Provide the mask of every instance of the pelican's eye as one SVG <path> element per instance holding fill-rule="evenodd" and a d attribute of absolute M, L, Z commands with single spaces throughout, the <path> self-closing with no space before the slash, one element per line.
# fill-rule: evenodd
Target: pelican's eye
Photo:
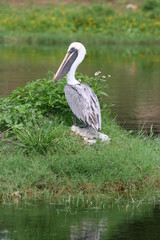
<path fill-rule="evenodd" d="M 75 48 L 73 46 L 69 51 L 70 54 L 74 52 L 75 52 L 79 51 Z"/>

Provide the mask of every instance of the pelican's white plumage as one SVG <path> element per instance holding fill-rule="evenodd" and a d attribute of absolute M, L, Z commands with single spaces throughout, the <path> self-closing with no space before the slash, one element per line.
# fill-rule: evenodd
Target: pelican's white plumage
<path fill-rule="evenodd" d="M 99 130 L 101 130 L 101 118 L 100 107 L 99 102 L 97 97 L 93 91 L 88 85 L 84 84 L 80 84 L 80 82 L 75 79 L 75 73 L 77 68 L 84 58 L 86 53 L 86 49 L 85 48 L 82 44 L 78 42 L 73 42 L 69 47 L 67 53 L 58 70 L 54 78 L 54 81 L 61 78 L 62 77 L 67 73 L 67 84 L 64 89 L 66 99 L 71 110 L 75 116 L 75 117 L 94 129 Z"/>

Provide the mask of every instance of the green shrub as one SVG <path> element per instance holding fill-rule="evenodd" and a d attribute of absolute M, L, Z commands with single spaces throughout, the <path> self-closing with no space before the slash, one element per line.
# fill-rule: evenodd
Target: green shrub
<path fill-rule="evenodd" d="M 42 122 L 43 118 L 48 116 L 53 115 L 59 114 L 64 116 L 69 114 L 70 110 L 66 101 L 64 93 L 64 85 L 66 84 L 66 80 L 59 80 L 54 85 L 51 79 L 44 79 L 42 80 L 38 80 L 31 82 L 27 83 L 25 87 L 21 87 L 14 91 L 8 96 L 4 98 L 0 99 L 0 131 L 10 128 L 21 128 L 22 126 L 26 126 L 31 127 L 37 122 Z M 107 95 L 101 90 L 103 87 L 102 81 L 106 80 L 98 76 L 99 77 L 90 77 L 79 74 L 77 74 L 77 79 L 81 79 L 81 81 L 86 83 L 90 85 L 93 89 L 99 98 L 102 95 Z"/>
<path fill-rule="evenodd" d="M 44 79 L 42 80 L 36 80 L 38 81 L 28 83 L 25 87 L 20 88 L 14 91 L 8 96 L 0 100 L 0 112 L 1 110 L 0 119 L 0 128 L 11 128 L 16 125 L 21 125 L 32 126 L 33 122 L 37 120 L 42 120 L 43 116 L 49 115 L 55 113 L 59 109 L 66 111 L 66 106 L 67 106 L 63 92 L 63 82 L 53 85 L 51 80 Z"/>

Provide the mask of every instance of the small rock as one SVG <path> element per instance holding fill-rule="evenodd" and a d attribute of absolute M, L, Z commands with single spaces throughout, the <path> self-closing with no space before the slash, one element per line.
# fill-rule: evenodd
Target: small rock
<path fill-rule="evenodd" d="M 85 128 L 81 128 L 77 126 L 73 125 L 71 128 L 71 131 L 75 133 L 77 135 L 78 135 L 82 136 L 85 142 L 89 144 L 93 144 L 96 143 L 96 139 L 100 139 L 103 143 L 104 142 L 108 143 L 110 140 L 110 138 L 105 134 L 99 132 L 90 127 Z"/>
<path fill-rule="evenodd" d="M 16 191 L 12 193 L 12 197 L 17 199 L 21 199 L 22 197 L 19 191 Z"/>

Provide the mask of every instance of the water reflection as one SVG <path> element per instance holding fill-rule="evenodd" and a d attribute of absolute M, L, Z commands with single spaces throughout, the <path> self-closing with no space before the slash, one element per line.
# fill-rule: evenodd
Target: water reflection
<path fill-rule="evenodd" d="M 159 77 L 160 75 L 160 49 L 155 47 L 149 48 L 127 48 L 129 49 L 102 46 L 104 47 L 92 48 L 88 47 L 88 53 L 86 59 L 80 66 L 78 70 L 83 73 L 93 76 L 95 72 L 99 70 L 106 76 L 109 74 L 112 76 L 108 81 L 109 88 L 105 91 L 110 94 L 110 98 L 105 100 L 112 102 L 114 105 L 113 109 L 117 116 L 118 121 L 127 128 L 132 129 L 136 129 L 144 125 L 147 130 L 153 125 L 155 132 L 160 132 L 160 93 L 159 95 L 160 85 Z M 64 56 L 67 46 L 60 48 L 52 47 L 54 48 L 15 47 L 8 47 L 0 46 L 0 97 L 8 95 L 11 91 L 19 86 L 23 86 L 26 82 L 35 80 L 36 79 L 46 77 L 49 70 L 55 72 Z"/>
<path fill-rule="evenodd" d="M 73 240 L 85 239 L 92 240 L 99 240 L 100 238 L 100 234 L 98 226 L 93 222 L 89 222 L 83 221 L 85 222 L 82 222 L 80 226 L 75 225 L 71 226 L 71 235 L 70 239 Z"/>
<path fill-rule="evenodd" d="M 97 217 L 93 219 L 87 220 L 82 220 L 84 221 L 74 223 L 71 227 L 71 232 L 70 239 L 73 240 L 87 239 L 90 240 L 98 240 L 102 239 L 102 236 L 106 238 L 103 239 L 106 239 L 107 237 L 107 216 L 101 216 L 100 220 L 99 218 L 98 220 Z"/>
<path fill-rule="evenodd" d="M 118 227 L 118 233 L 112 236 L 112 239 L 119 240 L 129 240 L 127 239 L 134 240 L 140 239 L 143 240 L 150 239 L 154 240 L 158 240 L 160 235 L 160 231 L 159 227 L 160 223 L 160 205 L 156 205 L 151 214 L 148 217 L 148 214 L 145 214 L 142 218 L 134 220 L 128 222 L 120 223 Z"/>
<path fill-rule="evenodd" d="M 126 210 L 126 206 L 119 206 L 103 209 L 78 209 L 78 211 L 72 207 L 66 211 L 64 207 L 51 204 L 34 203 L 26 204 L 21 203 L 21 204 L 17 206 L 12 205 L 8 206 L 0 205 L 0 240 L 5 239 L 21 239 L 25 240 L 30 239 L 38 240 L 45 239 L 54 239 L 58 240 L 62 239 L 81 240 L 85 239 L 92 240 L 96 240 L 103 239 L 107 240 L 126 239 L 146 239 L 150 240 L 159 239 L 160 230 L 159 226 L 160 218 L 160 205 L 152 206 L 148 205 L 138 208 L 131 206 Z"/>

